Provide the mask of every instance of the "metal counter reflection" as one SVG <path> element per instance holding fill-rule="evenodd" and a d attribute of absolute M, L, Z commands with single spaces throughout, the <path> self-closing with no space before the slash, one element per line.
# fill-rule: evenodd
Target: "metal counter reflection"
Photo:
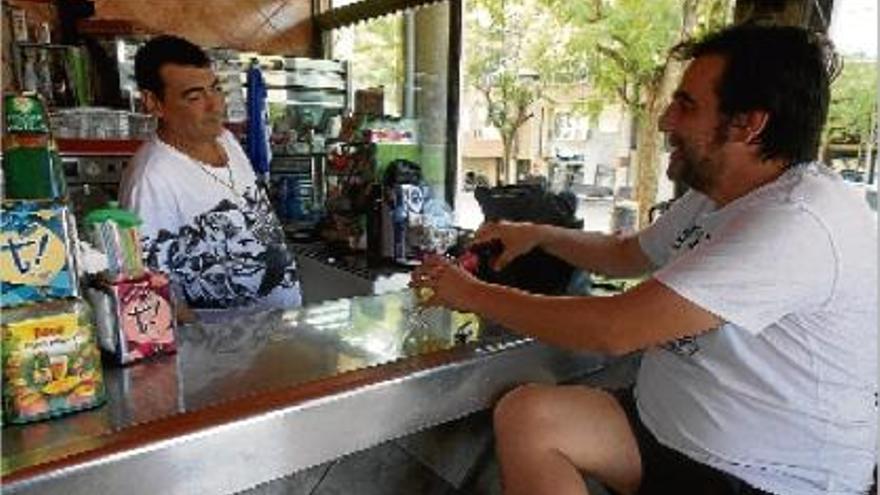
<path fill-rule="evenodd" d="M 287 388 L 357 370 L 374 367 L 412 357 L 449 349 L 467 342 L 479 341 L 480 321 L 475 317 L 433 307 L 421 313 L 421 324 L 414 324 L 410 315 L 416 310 L 416 301 L 409 290 L 380 296 L 344 299 L 302 308 L 245 314 L 213 315 L 211 323 L 199 323 L 180 327 L 178 353 L 124 368 L 104 366 L 109 402 L 94 410 L 31 425 L 11 425 L 4 428 L 2 474 L 6 475 L 17 470 L 88 450 L 102 443 L 102 437 L 139 425 L 273 390 Z M 467 338 L 456 337 L 457 330 L 464 325 L 471 332 Z"/>
<path fill-rule="evenodd" d="M 213 322 L 187 326 L 179 331 L 179 354 L 123 369 L 106 368 L 110 404 L 53 421 L 4 428 L 3 463 L 3 493 L 86 495 L 105 492 L 150 495 L 157 493 L 232 493 L 492 406 L 505 391 L 525 382 L 557 383 L 600 368 L 604 359 L 593 354 L 568 352 L 512 335 L 472 317 L 437 308 L 427 310 L 413 323 L 414 300 L 409 291 L 378 296 L 340 300 L 293 310 L 234 315 L 214 313 Z"/>

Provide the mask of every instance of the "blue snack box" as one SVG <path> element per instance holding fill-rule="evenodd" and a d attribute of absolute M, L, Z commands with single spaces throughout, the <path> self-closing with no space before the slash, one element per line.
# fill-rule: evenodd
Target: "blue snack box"
<path fill-rule="evenodd" d="M 77 275 L 73 259 L 68 211 L 66 206 L 49 202 L 29 201 L 5 201 L 0 208 L 0 293 L 0 307 L 9 307 L 61 298 L 74 297 L 79 295 Z"/>

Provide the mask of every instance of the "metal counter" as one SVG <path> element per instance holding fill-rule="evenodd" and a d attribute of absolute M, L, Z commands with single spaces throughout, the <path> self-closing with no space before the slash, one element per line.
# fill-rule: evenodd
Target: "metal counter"
<path fill-rule="evenodd" d="M 231 493 L 489 407 L 503 392 L 520 383 L 529 381 L 556 382 L 597 369 L 604 361 L 596 355 L 567 353 L 484 326 L 476 317 L 434 308 L 418 314 L 409 291 L 379 296 L 339 300 L 293 310 L 239 316 L 233 320 L 222 314 L 213 315 L 221 323 L 201 323 L 180 328 L 178 354 L 124 368 L 104 367 L 109 401 L 99 408 L 50 421 L 3 428 L 2 485 L 4 493 L 79 494 Z M 466 339 L 455 333 L 463 325 L 470 332 Z"/>
<path fill-rule="evenodd" d="M 302 296 L 304 302 L 313 304 L 333 299 L 367 296 L 402 290 L 407 287 L 412 267 L 403 266 L 386 260 L 375 265 L 368 262 L 366 254 L 333 249 L 323 242 L 313 243 L 289 243 L 290 248 L 296 256 L 298 273 L 302 282 Z"/>

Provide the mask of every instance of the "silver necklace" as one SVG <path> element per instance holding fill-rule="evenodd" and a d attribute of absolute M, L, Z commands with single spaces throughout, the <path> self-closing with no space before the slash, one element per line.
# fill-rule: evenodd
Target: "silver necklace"
<path fill-rule="evenodd" d="M 179 152 L 192 161 L 202 172 L 221 185 L 228 188 L 235 193 L 236 191 L 232 170 L 228 155 L 221 145 L 215 142 L 215 145 L 221 156 L 226 162 L 225 166 L 228 174 L 228 183 L 213 173 L 208 171 L 206 167 L 214 168 L 218 168 L 195 158 L 185 151 L 183 147 L 171 143 L 172 141 L 160 135 L 160 139 L 166 144 Z"/>
<path fill-rule="evenodd" d="M 234 192 L 236 192 L 234 179 L 231 165 L 229 161 L 228 155 L 219 143 L 216 144 L 218 153 L 226 162 L 224 167 L 226 168 L 228 175 L 228 182 L 208 170 L 209 166 L 212 169 L 221 168 L 196 159 L 188 155 L 191 160 L 195 162 L 199 169 L 218 183 Z"/>
<path fill-rule="evenodd" d="M 213 173 L 207 170 L 207 166 L 198 160 L 194 160 L 199 169 L 200 170 L 211 178 L 218 183 L 228 188 L 234 192 L 236 192 L 234 179 L 231 166 L 228 162 L 225 166 L 227 170 L 228 174 L 228 182 L 222 179 Z M 217 168 L 216 166 L 211 168 Z"/>

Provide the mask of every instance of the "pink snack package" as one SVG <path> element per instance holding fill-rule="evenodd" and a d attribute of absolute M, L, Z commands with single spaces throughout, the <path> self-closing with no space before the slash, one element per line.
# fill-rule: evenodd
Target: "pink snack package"
<path fill-rule="evenodd" d="M 159 354 L 170 354 L 176 351 L 175 338 L 176 322 L 169 280 L 164 274 L 147 272 L 144 276 L 134 279 L 114 281 L 101 281 L 87 291 L 95 310 L 100 343 L 102 348 L 114 354 L 120 364 L 128 364 Z"/>

